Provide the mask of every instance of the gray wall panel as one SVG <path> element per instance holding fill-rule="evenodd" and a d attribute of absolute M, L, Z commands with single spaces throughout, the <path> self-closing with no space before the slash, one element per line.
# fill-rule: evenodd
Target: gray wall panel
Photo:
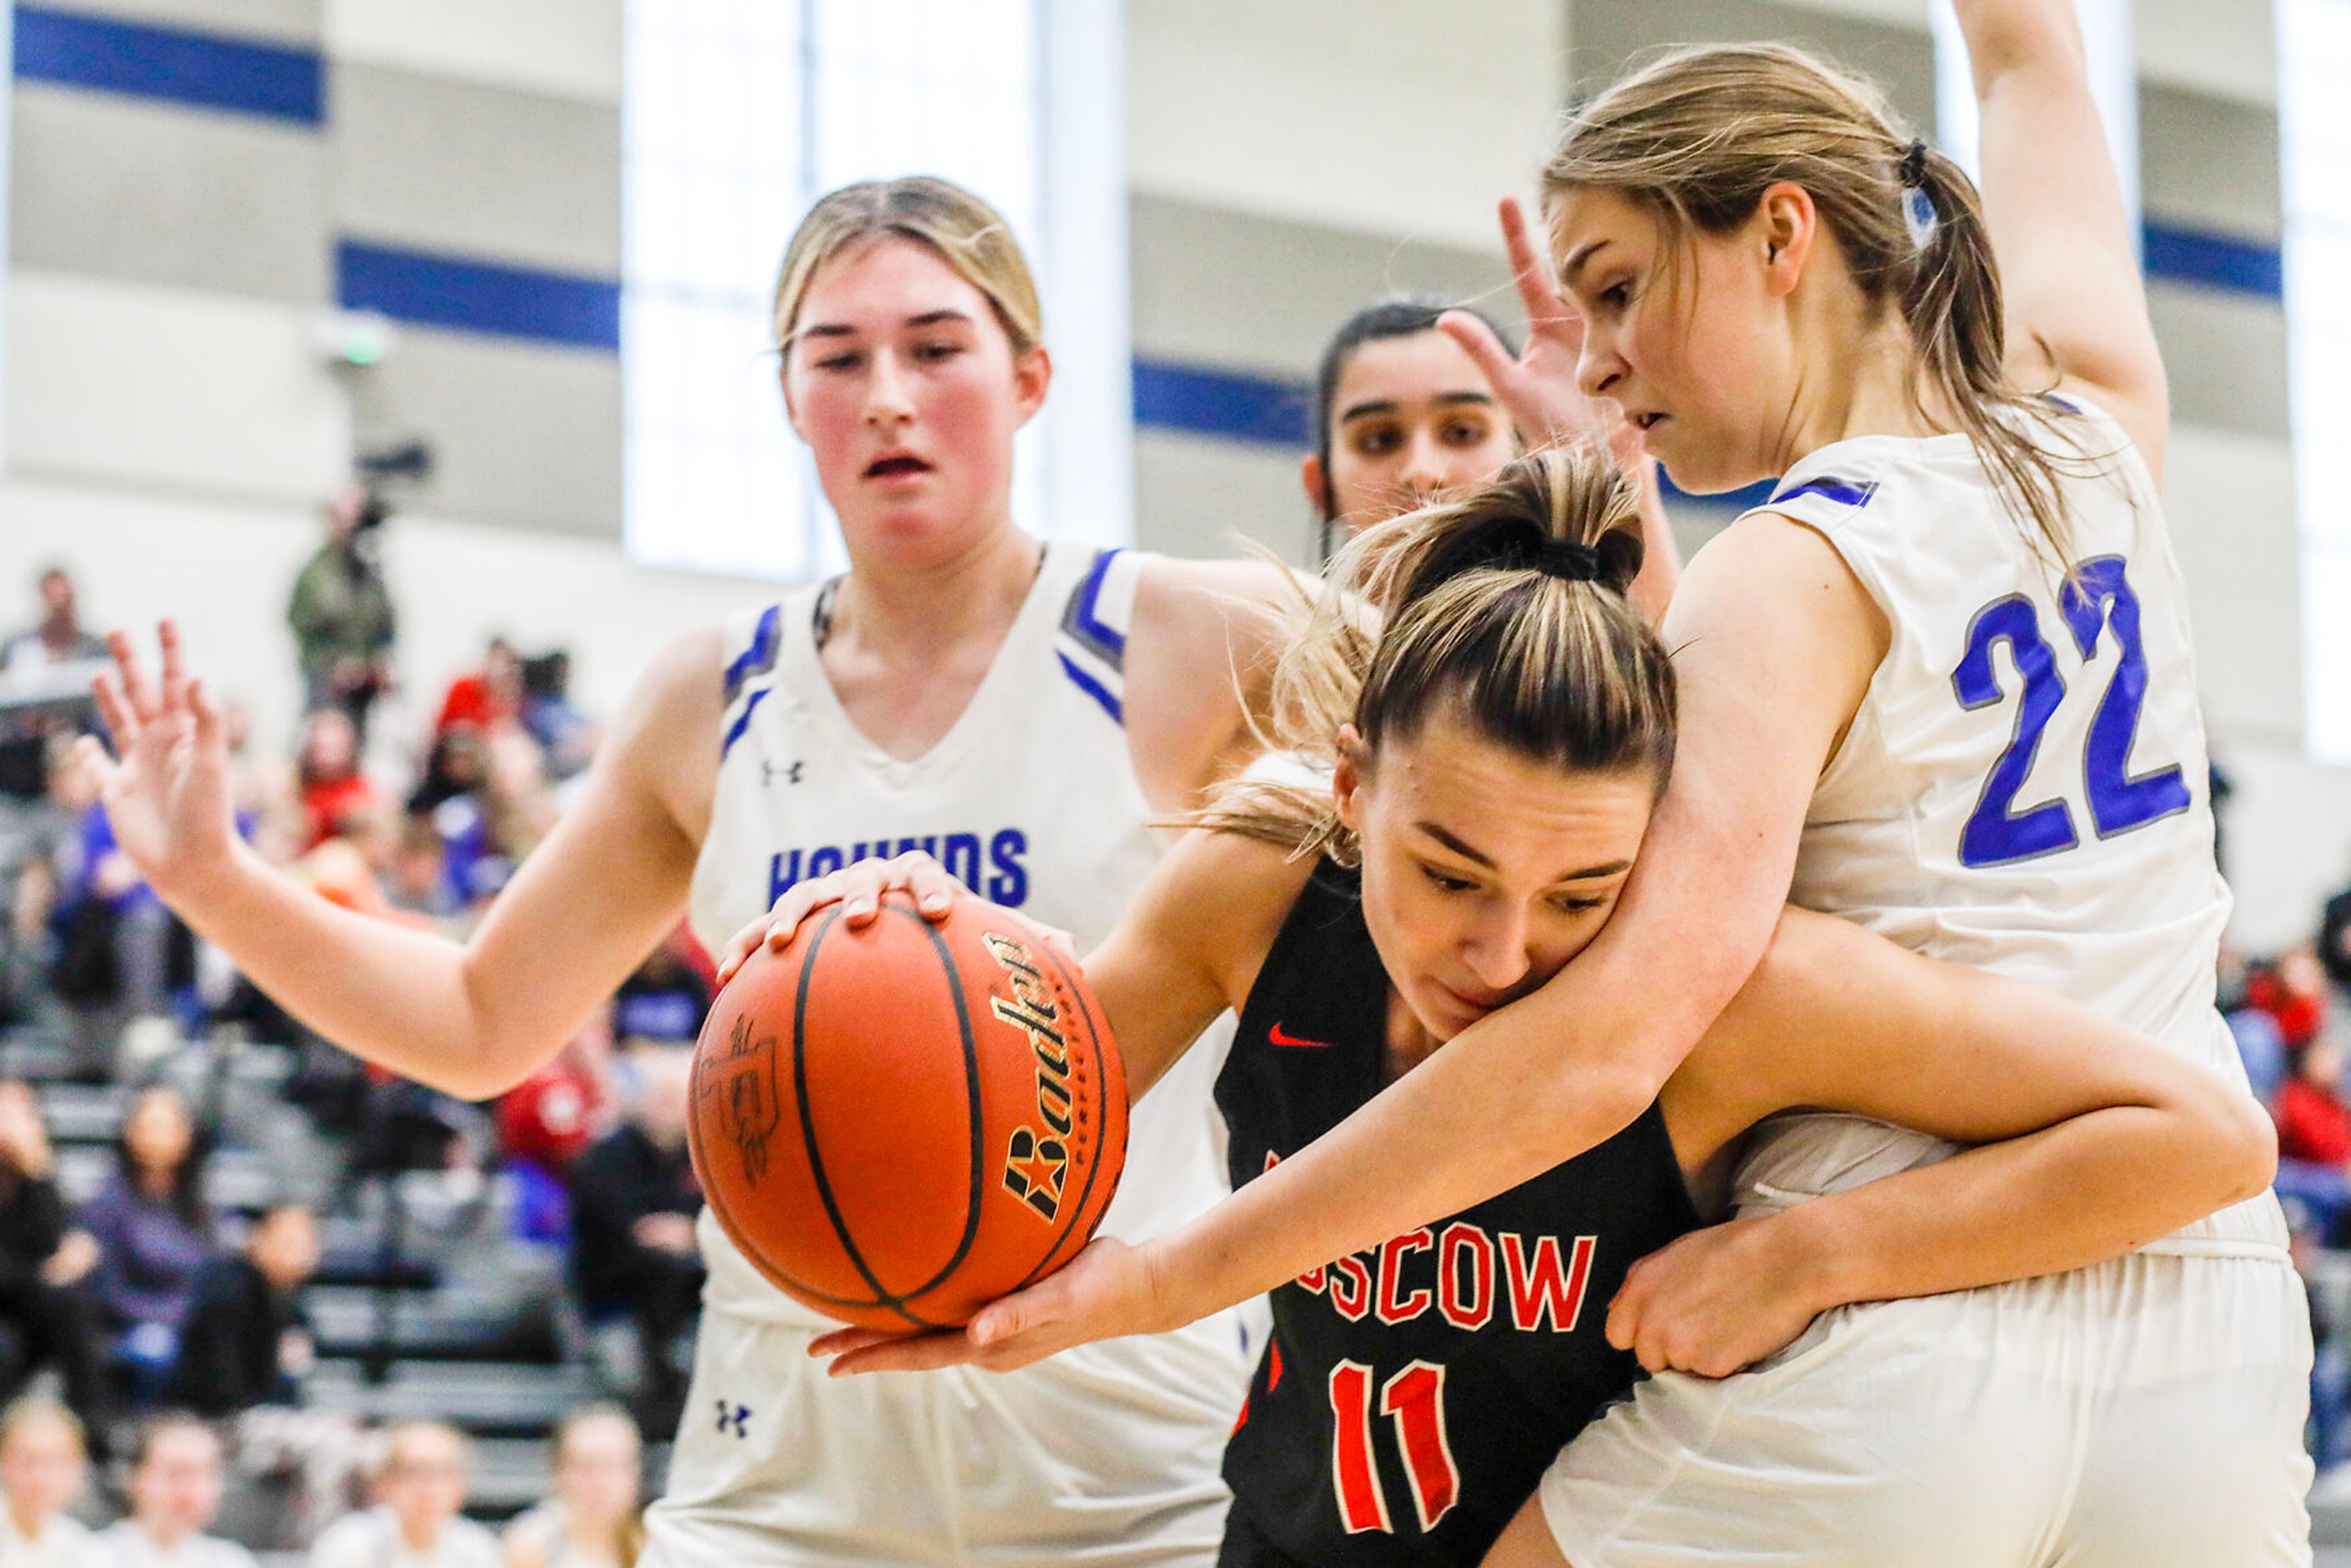
<path fill-rule="evenodd" d="M 1237 534 L 1261 543 L 1292 562 L 1308 561 L 1315 534 L 1313 516 L 1298 477 L 1301 454 L 1161 430 L 1142 429 L 1134 439 L 1136 544 L 1142 549 L 1195 558 L 1230 558 L 1242 550 Z"/>
<path fill-rule="evenodd" d="M 19 264 L 99 277 L 304 303 L 322 303 L 329 298 L 326 145 L 313 131 L 275 122 L 21 81 L 16 87 L 12 128 L 10 254 Z"/>
<path fill-rule="evenodd" d="M 45 0 L 63 10 L 293 45 L 316 45 L 322 37 L 323 0 Z"/>
<path fill-rule="evenodd" d="M 1518 321 L 1517 303 L 1499 256 L 1139 195 L 1130 201 L 1134 340 L 1138 354 L 1305 378 L 1311 373 L 1329 332 L 1362 305 L 1384 293 L 1411 288 L 1481 303 L 1503 320 Z"/>
<path fill-rule="evenodd" d="M 2265 241 L 2276 242 L 2282 231 L 2280 143 L 2274 109 L 2172 89 L 2142 85 L 2139 104 L 2142 200 L 2149 216 L 2198 227 L 2211 227 Z"/>
<path fill-rule="evenodd" d="M 404 327 L 397 351 L 373 371 L 365 404 L 374 423 L 428 441 L 437 460 L 433 479 L 414 504 L 434 516 L 486 520 L 617 540 L 621 530 L 621 381 L 617 357 Z"/>
<path fill-rule="evenodd" d="M 1762 0 L 1572 0 L 1569 28 L 1573 90 L 1581 98 L 1603 87 L 1630 62 L 1671 43 L 1775 40 L 1809 46 L 1875 81 L 1917 134 L 1931 135 L 1935 121 L 1935 79 L 1931 37 L 1922 29 L 1875 24 L 1861 19 Z"/>
<path fill-rule="evenodd" d="M 331 68 L 329 135 L 335 150 L 337 219 L 344 232 L 390 243 L 597 276 L 617 276 L 621 258 L 620 120 L 614 108 L 357 64 L 338 63 Z"/>
<path fill-rule="evenodd" d="M 2284 438 L 2290 434 L 2286 319 L 2275 302 L 2256 297 L 2158 283 L 2149 287 L 2149 309 L 2168 373 L 2172 419 L 2176 423 Z"/>

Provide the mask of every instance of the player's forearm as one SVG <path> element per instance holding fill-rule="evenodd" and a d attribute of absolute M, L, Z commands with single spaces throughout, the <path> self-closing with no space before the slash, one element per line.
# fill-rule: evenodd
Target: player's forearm
<path fill-rule="evenodd" d="M 281 874 L 241 844 L 202 888 L 178 891 L 173 905 L 197 935 L 225 951 L 254 984 L 314 1031 L 357 1056 L 459 1096 L 475 1100 L 499 1092 L 529 1071 L 532 1042 L 497 1040 L 483 1025 L 466 984 L 465 949 L 449 938 L 346 911 Z"/>
<path fill-rule="evenodd" d="M 2085 68 L 2083 34 L 2072 0 L 1954 0 L 1954 11 L 1968 49 L 1972 78 L 1979 96 L 1984 96 L 2001 77 L 2019 70 L 2049 68 L 2081 75 Z"/>
<path fill-rule="evenodd" d="M 1782 1229 L 1816 1311 L 1853 1301 L 1896 1299 L 1979 1287 L 2093 1265 L 2133 1249 L 2263 1189 L 2275 1166 L 2264 1120 L 2248 1101 L 2244 1108 L 2123 1105 L 2095 1111 L 2023 1137 L 1968 1151 L 1950 1159 L 1801 1204 L 1767 1222 Z"/>

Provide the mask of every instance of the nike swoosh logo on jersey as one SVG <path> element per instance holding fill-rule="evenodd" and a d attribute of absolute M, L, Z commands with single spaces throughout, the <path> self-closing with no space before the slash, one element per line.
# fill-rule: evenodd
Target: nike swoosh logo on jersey
<path fill-rule="evenodd" d="M 1332 1045 L 1331 1041 L 1301 1038 L 1287 1033 L 1277 1021 L 1270 1030 L 1269 1039 L 1274 1046 L 1288 1048 L 1325 1049 Z"/>

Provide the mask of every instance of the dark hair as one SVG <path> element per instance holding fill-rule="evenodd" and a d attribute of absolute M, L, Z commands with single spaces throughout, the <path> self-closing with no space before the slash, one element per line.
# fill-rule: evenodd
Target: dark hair
<path fill-rule="evenodd" d="M 191 1128 L 189 1146 L 174 1175 L 167 1202 L 177 1217 L 189 1227 L 209 1236 L 213 1224 L 203 1196 L 204 1173 L 211 1145 L 210 1131 L 200 1122 L 184 1094 L 167 1083 L 149 1082 L 136 1089 L 112 1144 L 120 1177 L 134 1194 L 140 1193 L 139 1168 L 129 1146 L 126 1128 L 140 1101 L 150 1092 L 167 1092 L 177 1102 Z"/>
<path fill-rule="evenodd" d="M 1438 318 L 1448 310 L 1459 310 L 1481 320 L 1513 354 L 1519 348 L 1512 334 L 1489 314 L 1475 305 L 1457 304 L 1427 294 L 1399 294 L 1384 298 L 1362 308 L 1342 323 L 1326 344 L 1317 369 L 1313 438 L 1322 474 L 1321 555 L 1326 559 L 1331 552 L 1331 530 L 1338 511 L 1331 476 L 1332 451 L 1332 428 L 1338 382 L 1357 350 L 1367 342 L 1407 338 L 1436 330 Z"/>
<path fill-rule="evenodd" d="M 1387 740 L 1409 738 L 1441 713 L 1517 754 L 1574 773 L 1643 770 L 1662 794 L 1675 751 L 1677 681 L 1670 658 L 1651 624 L 1624 599 L 1645 553 L 1633 486 L 1604 450 L 1580 442 L 1519 456 L 1472 494 L 1377 525 L 1349 543 L 1332 563 L 1323 596 L 1292 638 L 1275 675 L 1271 744 L 1313 763 L 1335 763 L 1338 729 L 1350 722 L 1361 737 L 1367 765 Z M 1325 791 L 1247 778 L 1218 789 L 1196 823 L 1347 860 L 1355 851 Z"/>

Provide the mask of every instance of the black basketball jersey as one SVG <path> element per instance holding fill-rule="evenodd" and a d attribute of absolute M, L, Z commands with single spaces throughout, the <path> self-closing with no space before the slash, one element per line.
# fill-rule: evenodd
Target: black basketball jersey
<path fill-rule="evenodd" d="M 1273 1331 L 1224 1461 L 1235 1500 L 1221 1561 L 1225 1564 L 1475 1564 L 1522 1503 L 1562 1446 L 1607 1403 L 1629 1390 L 1638 1365 L 1604 1339 L 1605 1311 L 1631 1263 L 1698 1223 L 1659 1112 L 1655 1106 L 1611 1140 L 1489 1201 L 1282 1284 L 1271 1295 Z M 1358 875 L 1325 862 L 1310 878 L 1260 969 L 1215 1093 L 1229 1125 L 1232 1181 L 1237 1188 L 1329 1130 L 1379 1092 L 1390 987 L 1363 917 Z"/>

